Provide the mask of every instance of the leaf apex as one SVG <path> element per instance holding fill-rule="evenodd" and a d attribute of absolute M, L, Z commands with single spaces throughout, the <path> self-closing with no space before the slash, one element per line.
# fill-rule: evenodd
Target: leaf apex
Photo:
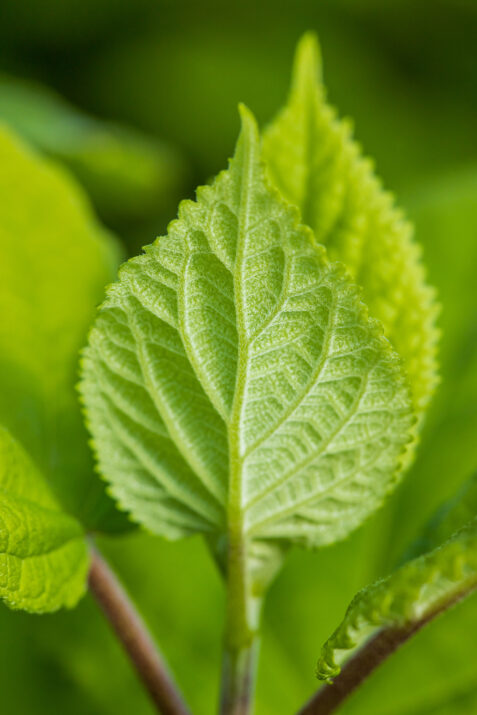
<path fill-rule="evenodd" d="M 256 141 L 258 140 L 258 127 L 256 119 L 253 113 L 245 104 L 241 102 L 238 106 L 239 113 L 241 122 L 241 136 L 245 135 L 249 140 Z"/>
<path fill-rule="evenodd" d="M 313 31 L 308 31 L 300 38 L 296 49 L 292 77 L 292 89 L 296 91 L 308 91 L 319 86 L 322 82 L 322 61 L 320 45 L 317 34 Z"/>

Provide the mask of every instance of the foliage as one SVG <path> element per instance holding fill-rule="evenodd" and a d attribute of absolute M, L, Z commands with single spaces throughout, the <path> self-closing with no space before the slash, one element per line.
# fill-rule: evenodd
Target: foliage
<path fill-rule="evenodd" d="M 40 613 L 48 611 L 54 611 L 63 606 L 73 607 L 84 593 L 88 563 L 86 544 L 80 523 L 61 509 L 45 482 L 25 452 L 6 430 L 0 428 L 0 522 L 2 527 L 0 545 L 0 597 L 11 608 Z"/>
<path fill-rule="evenodd" d="M 111 235 L 95 223 L 85 198 L 69 177 L 56 167 L 36 157 L 5 129 L 0 135 L 0 192 L 2 196 L 0 215 L 2 278 L 0 289 L 0 311 L 5 318 L 0 325 L 0 420 L 29 452 L 67 509 L 79 516 L 89 528 L 108 527 L 108 520 L 117 521 L 112 503 L 103 494 L 100 482 L 94 474 L 74 387 L 76 380 L 78 353 L 97 304 L 102 296 L 105 284 L 113 274 L 119 257 L 119 249 Z"/>
<path fill-rule="evenodd" d="M 0 310 L 4 317 L 0 329 L 1 390 L 0 394 L 1 442 L 1 596 L 11 607 L 40 612 L 56 610 L 61 606 L 73 606 L 84 592 L 88 560 L 83 528 L 116 531 L 128 523 L 115 509 L 94 472 L 74 388 L 79 349 L 105 283 L 114 271 L 120 253 L 114 239 L 94 222 L 84 197 L 66 174 L 33 154 L 3 128 L 0 133 L 0 221 L 2 276 L 0 291 Z"/>
<path fill-rule="evenodd" d="M 444 177 L 441 187 L 423 182 L 422 173 L 458 160 L 471 162 L 469 107 L 459 103 L 456 92 L 465 71 L 450 51 L 453 99 L 444 72 L 434 101 L 420 74 L 413 91 L 405 95 L 406 77 L 384 60 L 384 49 L 373 44 L 372 22 L 386 32 L 370 2 L 353 8 L 354 27 L 339 27 L 341 9 L 320 9 L 333 96 L 358 118 L 358 133 L 378 156 L 386 176 L 402 189 L 425 246 L 426 260 L 444 303 L 443 386 L 431 408 L 415 465 L 395 499 L 350 541 L 313 554 L 293 552 L 272 590 L 264 625 L 264 667 L 258 693 L 259 713 L 285 713 L 300 705 L 308 687 L 316 645 L 354 591 L 386 570 L 442 497 L 450 495 L 476 463 L 474 377 L 473 233 L 475 192 L 472 170 Z M 118 253 L 111 238 L 94 221 L 82 195 L 64 173 L 1 134 L 0 221 L 2 267 L 0 348 L 1 496 L 1 554 L 2 599 L 11 607 L 42 611 L 73 605 L 83 592 L 87 565 L 84 531 L 125 529 L 129 522 L 113 508 L 93 470 L 73 390 L 77 355 L 105 284 L 114 278 Z M 97 318 L 87 358 L 95 367 L 85 399 L 103 410 L 106 391 L 114 395 L 114 430 L 97 420 L 96 448 L 111 468 L 104 472 L 113 490 L 147 528 L 171 537 L 203 532 L 226 572 L 229 512 L 230 407 L 236 392 L 234 352 L 226 342 L 235 321 L 235 302 L 223 312 L 233 325 L 211 317 L 208 309 L 228 280 L 209 268 L 217 258 L 215 224 L 201 223 L 214 203 L 236 207 L 213 194 L 239 174 L 236 156 L 229 169 L 182 207 L 178 222 L 141 257 L 126 264 Z M 311 36 L 302 41 L 289 103 L 264 132 L 265 173 L 256 182 L 268 202 L 303 239 L 330 291 L 357 283 L 364 292 L 343 290 L 381 359 L 390 355 L 402 399 L 403 444 L 410 427 L 404 373 L 408 372 L 415 409 L 422 416 L 436 381 L 435 306 L 409 226 L 382 188 L 351 136 L 349 128 L 326 103 Z M 283 90 L 284 62 L 296 26 L 284 26 L 280 2 L 269 39 L 243 8 L 235 28 L 205 26 L 204 18 L 186 17 L 180 32 L 171 30 L 176 11 L 169 7 L 165 42 L 144 0 L 144 31 L 132 9 L 98 5 L 99 25 L 83 38 L 70 33 L 53 41 L 65 58 L 72 45 L 89 60 L 75 69 L 82 82 L 66 93 L 95 112 L 129 119 L 185 145 L 192 160 L 201 159 L 200 184 L 223 159 L 231 135 L 230 102 L 249 94 L 264 119 Z M 104 218 L 128 233 L 130 216 L 155 215 L 153 173 L 169 192 L 178 164 L 162 164 L 151 140 L 78 112 L 41 88 L 4 79 L 0 85 L 0 107 L 14 107 L 7 122 L 41 151 L 70 166 L 87 188 Z M 0 673 L 4 707 L 42 712 L 45 704 L 12 690 L 11 683 L 27 679 L 38 692 L 53 672 L 52 708 L 94 712 L 147 711 L 112 644 L 104 651 L 105 632 L 86 601 L 77 612 L 43 623 L 2 609 L 2 631 L 12 647 Z M 218 650 L 220 592 L 198 540 L 160 546 L 143 535 L 104 544 L 127 577 L 199 710 L 210 711 L 216 665 L 195 654 Z M 473 624 L 472 609 L 464 605 L 441 619 L 380 671 L 345 708 L 345 712 L 401 712 L 465 713 L 474 706 L 474 674 L 467 635 Z M 470 528 L 441 547 L 437 546 L 474 513 L 471 499 L 448 508 L 423 531 L 398 571 L 358 597 L 345 625 L 358 641 L 366 629 L 414 621 L 416 606 L 429 606 L 429 579 L 440 595 L 455 588 L 472 557 Z M 253 568 L 267 580 L 278 564 L 277 555 L 291 543 L 322 545 L 340 538 L 354 525 L 334 507 L 345 497 L 357 525 L 381 500 L 375 473 L 366 485 L 376 503 L 365 503 L 362 479 L 345 493 L 333 480 L 325 511 L 279 519 L 283 506 L 295 509 L 300 494 L 282 489 L 288 503 L 271 504 L 270 530 L 246 533 Z M 175 376 L 184 364 L 203 401 L 177 400 L 177 385 L 169 386 L 150 336 L 158 304 L 156 278 L 165 245 L 190 233 L 190 224 L 213 246 L 204 255 L 194 243 L 187 264 L 188 284 L 180 272 L 165 286 L 180 297 L 172 327 L 183 353 L 169 362 Z M 223 487 L 214 509 L 197 509 L 200 480 L 213 474 L 204 446 L 205 420 L 186 421 L 198 405 L 218 413 L 226 455 L 217 483 Z M 126 386 L 108 372 L 107 361 L 120 362 L 106 343 L 111 333 L 141 357 L 141 374 L 132 359 L 121 360 L 142 382 Z M 157 470 L 157 450 L 136 423 L 135 407 L 153 430 L 160 424 L 168 471 Z M 146 467 L 120 459 L 132 434 L 148 459 Z M 105 19 L 115 39 L 110 48 L 87 46 Z M 66 89 L 61 60 L 53 74 L 47 60 L 39 74 Z M 391 487 L 402 473 L 397 455 L 381 472 Z M 338 466 L 332 440 L 317 464 L 323 476 L 330 460 Z M 305 198 L 294 193 L 304 173 L 313 178 L 313 191 Z M 398 1 L 388 13 L 401 36 L 404 3 Z M 291 451 L 300 449 L 310 423 L 301 417 Z M 287 201 L 291 200 L 327 250 L 320 249 Z M 118 300 L 129 324 L 119 327 L 109 320 Z M 250 288 L 250 305 L 269 287 L 263 277 Z M 267 424 L 273 414 L 261 401 L 254 424 Z M 286 141 L 296 128 L 301 156 L 293 156 Z M 290 351 L 280 351 L 274 374 L 283 374 Z M 274 272 L 269 282 L 286 283 L 272 249 Z M 245 462 L 237 471 L 245 497 L 249 486 Z M 235 360 L 250 368 L 240 351 L 244 341 L 235 335 Z M 189 617 L 184 612 L 192 581 L 196 602 Z M 321 407 L 337 394 L 320 384 Z M 22 46 L 14 32 L 6 44 L 6 54 Z M 135 481 L 122 477 L 118 466 L 134 466 Z M 152 373 L 161 367 L 159 382 L 144 379 L 144 367 Z M 133 300 L 149 300 L 139 319 Z M 432 49 L 429 34 L 422 38 L 422 55 Z M 392 347 L 375 329 L 377 316 Z M 424 15 L 415 8 L 416 37 Z M 331 261 L 344 261 L 352 280 Z M 219 238 L 231 238 L 223 219 Z M 36 33 L 40 49 L 47 22 Z M 435 20 L 440 27 L 444 7 L 437 8 Z M 32 575 L 18 580 L 19 566 Z M 30 19 L 29 36 L 34 37 L 36 21 Z M 25 659 L 21 643 L 32 641 Z M 273 381 L 273 396 L 285 386 Z M 151 235 L 141 227 L 137 240 Z M 203 287 L 209 274 L 216 285 Z M 66 12 L 59 21 L 70 27 Z M 394 350 L 405 360 L 399 367 Z"/>
<path fill-rule="evenodd" d="M 166 209 L 183 181 L 184 167 L 176 152 L 151 138 L 114 123 L 97 120 L 72 107 L 58 96 L 40 85 L 0 75 L 0 121 L 7 124 L 34 146 L 49 156 L 62 161 L 73 171 L 90 195 L 101 214 L 107 221 L 128 223 L 142 221 L 152 214 L 157 217 Z"/>
<path fill-rule="evenodd" d="M 426 284 L 419 248 L 412 238 L 412 227 L 395 207 L 391 196 L 384 191 L 373 173 L 372 163 L 361 156 L 360 148 L 352 138 L 350 123 L 338 120 L 334 109 L 328 105 L 322 80 L 318 45 L 313 34 L 307 34 L 301 39 L 297 52 L 290 96 L 287 105 L 268 128 L 264 136 L 264 153 L 272 178 L 284 196 L 300 209 L 302 220 L 313 229 L 317 242 L 326 246 L 331 259 L 342 261 L 363 290 L 365 299 L 373 315 L 383 322 L 385 333 L 405 362 L 416 407 L 419 413 L 427 406 L 437 379 L 434 291 Z"/>
<path fill-rule="evenodd" d="M 437 548 L 407 563 L 388 577 L 364 589 L 352 601 L 341 624 L 324 646 L 318 665 L 318 678 L 329 681 L 339 673 L 342 659 L 349 656 L 349 652 L 361 645 L 374 634 L 384 629 L 399 629 L 406 630 L 444 609 L 477 588 L 477 522 L 474 518 L 469 524 Z"/>
<path fill-rule="evenodd" d="M 211 187 L 199 189 L 197 202 L 181 204 L 178 221 L 141 258 L 132 260 L 121 269 L 119 283 L 112 286 L 93 330 L 85 360 L 82 390 L 102 472 L 113 485 L 113 492 L 134 517 L 159 534 L 175 537 L 196 531 L 210 533 L 215 541 L 236 529 L 247 540 L 264 542 L 256 557 L 265 561 L 264 546 L 272 541 L 323 545 L 343 537 L 377 506 L 395 479 L 412 424 L 410 402 L 395 358 L 377 323 L 370 321 L 356 291 L 341 268 L 329 263 L 309 230 L 299 224 L 297 216 L 267 184 L 259 160 L 259 140 L 253 117 L 242 109 L 243 129 L 229 170 L 219 175 Z"/>

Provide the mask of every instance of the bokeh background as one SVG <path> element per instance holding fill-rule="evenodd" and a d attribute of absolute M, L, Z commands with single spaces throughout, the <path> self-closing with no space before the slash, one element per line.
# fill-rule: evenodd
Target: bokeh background
<path fill-rule="evenodd" d="M 0 0 L 0 117 L 41 150 L 67 165 L 87 190 L 102 221 L 119 236 L 130 254 L 162 232 L 182 199 L 227 163 L 238 128 L 237 102 L 245 101 L 264 124 L 285 100 L 294 46 L 302 31 L 313 29 L 319 33 L 330 100 L 355 120 L 356 136 L 376 162 L 378 172 L 414 221 L 432 283 L 437 286 L 442 307 L 441 383 L 430 410 L 416 463 L 388 505 L 346 542 L 318 553 L 293 552 L 271 590 L 265 612 L 257 698 L 257 715 L 290 715 L 315 690 L 314 667 L 319 650 L 357 589 L 393 568 L 437 506 L 477 469 L 477 1 L 468 0 L 327 0 L 223 3 L 189 0 Z M 0 710 L 3 715 L 150 715 L 153 711 L 90 596 L 74 612 L 36 617 L 0 609 Z M 102 539 L 101 544 L 139 604 L 197 715 L 214 713 L 218 686 L 223 604 L 222 584 L 200 539 L 171 544 L 138 532 L 119 538 Z M 351 715 L 454 715 L 477 712 L 476 595 L 423 631 L 377 672 L 342 710 Z"/>

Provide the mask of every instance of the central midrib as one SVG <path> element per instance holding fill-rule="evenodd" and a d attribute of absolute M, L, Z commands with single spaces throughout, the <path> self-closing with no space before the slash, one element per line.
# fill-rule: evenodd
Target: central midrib
<path fill-rule="evenodd" d="M 227 596 L 226 641 L 230 650 L 237 653 L 248 649 L 253 640 L 256 627 L 256 616 L 252 608 L 250 572 L 248 566 L 247 544 L 244 535 L 244 525 L 242 485 L 241 424 L 243 405 L 243 396 L 247 365 L 248 342 L 245 327 L 243 284 L 243 264 L 246 238 L 250 228 L 250 186 L 255 167 L 255 153 L 257 149 L 257 139 L 248 117 L 243 117 L 241 169 L 239 192 L 238 223 L 236 258 L 233 273 L 238 343 L 238 361 L 234 397 L 228 427 L 229 449 L 229 485 L 227 510 L 228 522 L 228 541 L 226 569 L 227 575 Z"/>
<path fill-rule="evenodd" d="M 246 336 L 244 315 L 243 276 L 243 262 L 246 237 L 249 228 L 250 198 L 250 188 L 254 165 L 253 156 L 256 146 L 251 146 L 250 131 L 243 129 L 243 167 L 241 177 L 236 258 L 233 273 L 234 294 L 235 298 L 238 347 L 237 374 L 233 401 L 228 431 L 229 439 L 229 482 L 228 507 L 229 539 L 242 541 L 243 525 L 242 484 L 241 421 L 244 395 L 243 391 L 246 375 L 248 343 Z"/>

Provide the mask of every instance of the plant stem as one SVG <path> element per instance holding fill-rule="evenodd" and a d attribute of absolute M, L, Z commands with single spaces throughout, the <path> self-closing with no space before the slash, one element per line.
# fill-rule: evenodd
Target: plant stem
<path fill-rule="evenodd" d="M 104 559 L 95 548 L 91 548 L 91 565 L 89 575 L 89 588 L 119 639 L 132 664 L 147 690 L 158 711 L 164 715 L 189 715 L 189 711 L 184 702 L 175 684 L 144 623 L 117 577 Z"/>
<path fill-rule="evenodd" d="M 296 715 L 330 715 L 352 694 L 365 679 L 393 653 L 431 621 L 476 590 L 475 585 L 455 595 L 451 600 L 444 602 L 415 622 L 403 627 L 387 627 L 379 631 L 347 661 L 333 683 L 322 686 Z"/>
<path fill-rule="evenodd" d="M 236 523 L 240 526 L 230 531 L 227 565 L 227 597 L 222 674 L 220 709 L 221 715 L 248 715 L 252 709 L 258 645 L 258 631 L 262 598 L 252 595 L 247 570 L 245 547 L 242 537 L 239 518 Z"/>
<path fill-rule="evenodd" d="M 230 650 L 225 646 L 223 658 L 221 709 L 222 715 L 248 715 L 251 709 L 253 701 L 254 679 L 256 665 L 257 643 L 256 641 L 241 650 Z"/>

